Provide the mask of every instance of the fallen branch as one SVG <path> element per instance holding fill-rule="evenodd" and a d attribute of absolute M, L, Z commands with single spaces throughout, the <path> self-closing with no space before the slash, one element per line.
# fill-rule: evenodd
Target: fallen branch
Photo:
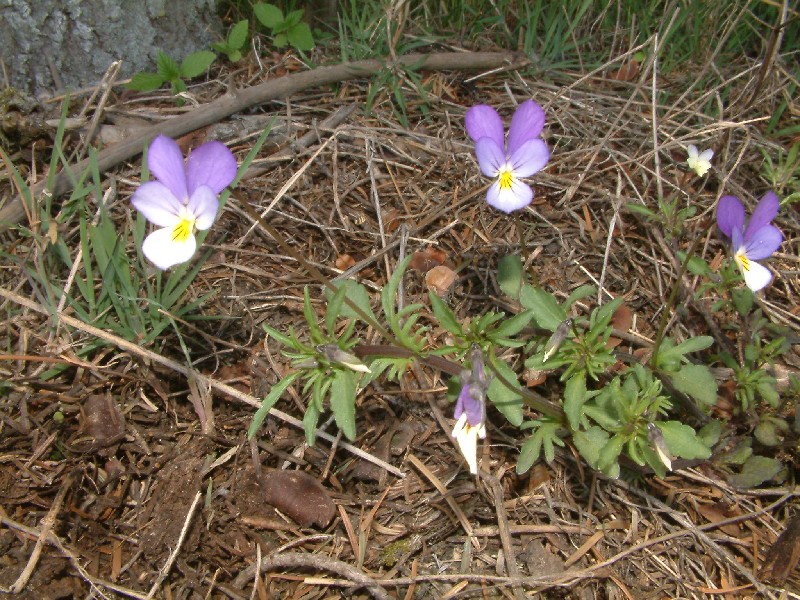
<path fill-rule="evenodd" d="M 435 71 L 454 70 L 492 70 L 500 68 L 516 69 L 529 63 L 523 54 L 508 52 L 451 52 L 428 54 L 412 54 L 400 57 L 395 62 L 388 59 L 374 59 L 323 67 L 268 80 L 261 84 L 233 92 L 183 115 L 153 125 L 127 140 L 111 146 L 97 155 L 97 163 L 101 173 L 141 153 L 146 145 L 159 134 L 175 138 L 228 117 L 233 114 L 269 101 L 286 98 L 303 90 L 355 79 L 367 79 L 384 69 L 394 66 Z M 89 167 L 89 160 L 85 159 L 62 171 L 55 178 L 52 194 L 57 196 L 71 191 L 73 181 Z M 10 225 L 18 223 L 25 215 L 23 200 L 16 195 L 0 211 L 0 231 L 7 229 Z M 46 179 L 33 186 L 34 197 L 40 195 L 45 189 Z"/>

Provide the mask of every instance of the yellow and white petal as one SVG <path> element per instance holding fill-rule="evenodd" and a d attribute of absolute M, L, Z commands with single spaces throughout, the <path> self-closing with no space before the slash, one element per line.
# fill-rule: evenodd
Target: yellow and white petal
<path fill-rule="evenodd" d="M 687 165 L 696 172 L 698 176 L 703 176 L 711 169 L 711 159 L 715 152 L 711 149 L 705 149 L 702 153 L 698 153 L 697 147 L 693 145 L 688 145 L 688 154 Z"/>
<path fill-rule="evenodd" d="M 742 273 L 746 284 L 752 291 L 759 291 L 768 285 L 772 279 L 772 273 L 765 267 L 759 263 L 749 259 L 741 251 L 736 254 L 734 258 Z"/>
<path fill-rule="evenodd" d="M 469 425 L 466 418 L 466 414 L 462 414 L 455 426 L 452 434 L 455 439 L 462 454 L 467 462 L 471 474 L 478 474 L 477 459 L 477 441 L 478 437 L 485 438 L 485 428 L 482 424 L 476 427 Z"/>
<path fill-rule="evenodd" d="M 145 257 L 159 268 L 165 270 L 177 264 L 184 263 L 191 259 L 196 249 L 196 241 L 191 225 L 184 219 L 172 226 L 159 229 L 153 232 L 145 238 L 141 249 Z"/>

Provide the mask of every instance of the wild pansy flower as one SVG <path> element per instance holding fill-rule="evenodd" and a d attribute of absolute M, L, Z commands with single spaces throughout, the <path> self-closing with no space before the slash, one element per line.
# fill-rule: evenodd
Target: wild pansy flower
<path fill-rule="evenodd" d="M 468 110 L 465 117 L 465 123 L 468 134 L 475 143 L 476 155 L 482 174 L 496 179 L 487 192 L 487 203 L 507 214 L 531 204 L 534 190 L 520 179 L 534 175 L 547 164 L 550 154 L 547 145 L 539 136 L 544 126 L 545 118 L 544 110 L 532 100 L 528 100 L 519 105 L 512 119 L 506 141 L 502 120 L 495 109 L 486 105 L 476 105 Z"/>
<path fill-rule="evenodd" d="M 783 239 L 782 233 L 771 222 L 777 215 L 780 204 L 776 194 L 771 191 L 764 195 L 757 205 L 745 227 L 745 209 L 740 200 L 733 196 L 722 196 L 717 207 L 717 223 L 724 236 L 731 238 L 735 261 L 744 276 L 745 284 L 753 291 L 757 291 L 765 287 L 772 280 L 772 275 L 768 269 L 755 261 L 769 257 L 777 250 Z"/>
<path fill-rule="evenodd" d="M 179 145 L 169 137 L 161 135 L 153 139 L 148 152 L 148 167 L 156 180 L 141 184 L 131 198 L 131 202 L 148 220 L 159 228 L 147 236 L 142 245 L 143 254 L 159 268 L 164 270 L 174 265 L 188 261 L 196 250 L 195 231 L 209 229 L 214 221 L 219 207 L 218 194 L 233 181 L 237 171 L 236 159 L 225 145 L 217 141 L 210 141 L 193 150 L 185 163 Z"/>
<path fill-rule="evenodd" d="M 687 161 L 687 165 L 696 172 L 698 176 L 702 177 L 711 169 L 711 158 L 713 158 L 714 152 L 712 149 L 707 149 L 700 153 L 695 145 L 690 144 L 687 148 L 688 156 Z"/>
<path fill-rule="evenodd" d="M 477 474 L 477 438 L 485 439 L 486 435 L 485 418 L 485 396 L 488 385 L 484 367 L 482 353 L 479 348 L 473 347 L 471 354 L 472 371 L 463 371 L 461 375 L 462 387 L 456 403 L 454 417 L 457 421 L 451 435 L 456 441 L 461 452 L 468 464 L 471 474 Z"/>

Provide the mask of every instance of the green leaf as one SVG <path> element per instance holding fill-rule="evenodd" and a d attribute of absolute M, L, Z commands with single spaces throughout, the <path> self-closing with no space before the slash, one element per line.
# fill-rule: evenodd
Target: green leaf
<path fill-rule="evenodd" d="M 310 402 L 307 408 L 303 420 L 303 426 L 307 443 L 311 446 L 315 445 L 316 435 L 316 430 L 321 412 L 314 402 Z"/>
<path fill-rule="evenodd" d="M 452 311 L 442 299 L 438 295 L 429 290 L 429 295 L 432 310 L 438 322 L 444 329 L 460 338 L 464 337 L 463 328 Z"/>
<path fill-rule="evenodd" d="M 752 488 L 772 479 L 784 468 L 782 463 L 776 459 L 754 455 L 749 458 L 744 464 L 741 473 L 733 475 L 729 478 L 729 483 L 735 487 L 740 488 Z"/>
<path fill-rule="evenodd" d="M 260 407 L 255 414 L 247 434 L 248 440 L 252 440 L 262 424 L 271 409 L 280 398 L 283 393 L 297 378 L 301 372 L 294 372 L 284 378 L 272 386 L 271 390 L 264 398 Z"/>
<path fill-rule="evenodd" d="M 177 62 L 163 51 L 159 50 L 157 54 L 156 64 L 158 74 L 162 77 L 164 81 L 171 81 L 180 77 L 180 71 Z"/>
<path fill-rule="evenodd" d="M 523 312 L 503 320 L 500 326 L 499 326 L 491 332 L 492 339 L 505 338 L 513 337 L 528 325 L 533 316 L 532 311 L 523 311 Z"/>
<path fill-rule="evenodd" d="M 325 318 L 325 323 L 327 334 L 332 337 L 334 335 L 336 322 L 342 311 L 345 295 L 347 291 L 346 286 L 341 286 L 333 296 L 329 298 Z"/>
<path fill-rule="evenodd" d="M 278 48 L 283 48 L 287 46 L 288 42 L 288 39 L 285 33 L 275 34 L 273 41 L 274 45 Z"/>
<path fill-rule="evenodd" d="M 622 435 L 618 434 L 612 437 L 603 447 L 600 451 L 597 463 L 598 468 L 605 473 L 610 475 L 613 471 L 612 466 L 616 464 L 618 469 L 618 459 L 626 441 Z"/>
<path fill-rule="evenodd" d="M 593 468 L 597 468 L 601 450 L 605 447 L 609 440 L 609 434 L 603 429 L 597 426 L 593 426 L 585 431 L 576 431 L 573 436 L 573 441 L 580 454 Z"/>
<path fill-rule="evenodd" d="M 286 36 L 290 44 L 299 50 L 306 52 L 314 48 L 314 37 L 311 33 L 311 29 L 307 23 L 299 23 L 286 32 Z"/>
<path fill-rule="evenodd" d="M 299 24 L 304 12 L 302 9 L 290 11 L 285 17 L 284 22 L 286 25 L 286 30 L 288 30 Z"/>
<path fill-rule="evenodd" d="M 562 308 L 566 312 L 578 301 L 593 295 L 596 293 L 596 287 L 592 285 L 586 284 L 581 286 L 580 286 L 573 291 L 562 304 Z"/>
<path fill-rule="evenodd" d="M 335 370 L 330 391 L 331 395 L 330 400 L 330 405 L 337 425 L 349 440 L 354 440 L 356 435 L 355 409 L 356 391 L 356 374 L 351 371 L 345 370 Z"/>
<path fill-rule="evenodd" d="M 130 89 L 143 92 L 149 92 L 159 89 L 165 83 L 166 79 L 157 73 L 144 72 L 134 74 L 130 82 L 125 86 Z"/>
<path fill-rule="evenodd" d="M 503 361 L 490 357 L 490 363 L 499 376 L 506 380 L 515 389 L 510 389 L 500 381 L 498 377 L 494 377 L 491 382 L 487 391 L 487 396 L 497 408 L 506 418 L 511 424 L 518 427 L 522 423 L 523 417 L 523 411 L 522 398 L 519 384 L 516 373 Z"/>
<path fill-rule="evenodd" d="M 527 472 L 539 458 L 541 453 L 542 439 L 537 429 L 526 441 L 523 445 L 520 451 L 520 455 L 518 459 L 516 470 L 518 474 L 523 474 Z"/>
<path fill-rule="evenodd" d="M 755 438 L 762 444 L 769 447 L 773 447 L 778 445 L 781 443 L 781 439 L 778 434 L 776 423 L 771 419 L 764 419 L 755 428 L 753 433 Z"/>
<path fill-rule="evenodd" d="M 344 279 L 342 280 L 335 280 L 332 282 L 336 289 L 345 289 L 345 297 L 363 312 L 371 321 L 366 322 L 370 325 L 378 321 L 370 305 L 370 295 L 366 288 L 361 284 L 351 279 Z M 340 315 L 345 318 L 354 319 L 365 320 L 346 302 L 341 305 Z M 326 286 L 325 293 L 329 301 L 333 294 Z"/>
<path fill-rule="evenodd" d="M 228 47 L 232 50 L 238 50 L 242 48 L 247 38 L 248 28 L 248 20 L 245 19 L 240 21 L 233 26 L 228 35 L 227 42 Z"/>
<path fill-rule="evenodd" d="M 500 288 L 505 294 L 514 299 L 519 299 L 522 285 L 525 281 L 523 270 L 523 265 L 521 259 L 515 255 L 507 255 L 499 260 L 497 270 L 497 281 Z"/>
<path fill-rule="evenodd" d="M 253 11 L 258 21 L 270 29 L 273 29 L 284 21 L 284 16 L 281 10 L 277 6 L 266 3 L 258 3 L 253 6 Z"/>
<path fill-rule="evenodd" d="M 657 422 L 657 425 L 661 430 L 666 444 L 670 452 L 674 456 L 679 456 L 688 459 L 705 459 L 711 457 L 711 450 L 704 444 L 691 427 L 678 421 Z"/>
<path fill-rule="evenodd" d="M 216 53 L 207 50 L 193 53 L 186 57 L 182 62 L 180 66 L 180 74 L 182 78 L 190 79 L 198 76 L 206 72 L 209 67 L 216 59 Z"/>
<path fill-rule="evenodd" d="M 645 206 L 638 204 L 634 204 L 626 204 L 625 207 L 630 212 L 644 216 L 648 218 L 653 218 L 657 215 L 655 212 Z"/>
<path fill-rule="evenodd" d="M 581 372 L 576 372 L 566 383 L 564 394 L 564 411 L 568 419 L 570 427 L 574 433 L 579 427 L 582 415 L 582 407 L 587 398 L 587 393 L 585 373 Z"/>
<path fill-rule="evenodd" d="M 775 381 L 771 378 L 768 380 L 763 380 L 758 383 L 756 387 L 757 391 L 761 398 L 775 408 L 780 404 L 780 397 L 775 388 Z"/>
<path fill-rule="evenodd" d="M 715 342 L 712 336 L 698 336 L 689 339 L 673 347 L 666 348 L 659 353 L 657 362 L 659 365 L 666 364 L 677 360 L 681 360 L 686 354 L 703 350 L 711 346 Z"/>
<path fill-rule="evenodd" d="M 412 257 L 410 254 L 396 266 L 393 274 L 381 292 L 381 303 L 384 314 L 391 324 L 395 321 L 396 307 L 396 294 L 403 276 Z"/>
<path fill-rule="evenodd" d="M 305 319 L 308 326 L 311 340 L 314 345 L 319 344 L 325 341 L 323 333 L 318 324 L 316 314 L 311 303 L 311 302 L 307 285 L 304 289 L 304 299 L 303 310 Z"/>
<path fill-rule="evenodd" d="M 555 297 L 542 289 L 526 284 L 521 288 L 520 298 L 520 302 L 524 307 L 533 311 L 534 319 L 540 327 L 553 331 L 567 318 L 566 312 L 558 303 Z"/>
<path fill-rule="evenodd" d="M 669 374 L 670 379 L 675 388 L 707 406 L 711 406 L 717 403 L 717 382 L 709 368 L 704 365 L 687 364 L 682 366 L 678 372 L 673 374 Z"/>
<path fill-rule="evenodd" d="M 704 444 L 710 448 L 716 445 L 720 439 L 722 431 L 722 421 L 715 419 L 710 421 L 697 432 L 698 439 Z"/>

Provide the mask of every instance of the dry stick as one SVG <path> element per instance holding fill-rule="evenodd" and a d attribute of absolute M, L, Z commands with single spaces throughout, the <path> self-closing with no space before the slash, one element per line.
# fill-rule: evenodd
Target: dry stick
<path fill-rule="evenodd" d="M 264 572 L 281 569 L 300 568 L 307 568 L 334 572 L 344 577 L 359 587 L 364 587 L 376 600 L 391 600 L 389 594 L 376 581 L 359 570 L 344 562 L 324 555 L 289 552 L 290 553 L 279 554 L 262 559 L 257 565 L 252 565 L 240 573 L 234 581 L 234 587 L 241 589 L 251 579 L 257 568 Z"/>
<path fill-rule="evenodd" d="M 205 385 L 209 385 L 218 391 L 253 407 L 260 408 L 262 404 L 260 399 L 198 372 L 166 357 L 140 347 L 118 336 L 84 323 L 78 319 L 58 312 L 57 319 L 63 323 L 108 342 L 130 353 L 160 364 L 187 377 L 192 376 Z M 400 478 L 405 476 L 403 471 L 356 447 L 344 442 L 339 442 L 340 447 L 361 458 L 377 465 Z M 50 312 L 42 306 L 13 292 L 0 287 L 0 296 L 39 313 L 50 316 Z M 268 414 L 301 429 L 303 425 L 301 421 L 273 407 Z M 332 443 L 335 442 L 335 437 L 318 429 L 315 435 Z"/>
<path fill-rule="evenodd" d="M 14 594 L 19 594 L 26 585 L 32 575 L 40 557 L 42 548 L 55 523 L 56 518 L 64 501 L 65 496 L 72 484 L 72 475 L 67 475 L 60 488 L 47 514 L 42 521 L 42 527 L 37 538 L 36 543 L 25 568 L 9 591 Z"/>
<path fill-rule="evenodd" d="M 499 479 L 497 477 L 483 473 L 482 478 L 488 485 L 491 490 L 495 504 L 498 528 L 501 542 L 505 555 L 506 568 L 509 576 L 516 580 L 520 579 L 521 575 L 513 545 L 509 528 L 508 516 L 503 503 L 503 489 Z M 522 599 L 524 598 L 522 588 L 518 585 L 512 585 L 515 597 Z"/>
<path fill-rule="evenodd" d="M 197 492 L 186 516 L 185 520 L 175 547 L 169 556 L 167 562 L 160 571 L 156 580 L 153 584 L 146 598 L 148 600 L 152 600 L 162 583 L 169 573 L 175 561 L 187 534 L 196 508 L 202 497 L 202 492 Z"/>
<path fill-rule="evenodd" d="M 171 137 L 179 137 L 197 129 L 217 122 L 233 114 L 266 102 L 287 97 L 304 90 L 353 79 L 367 79 L 388 66 L 393 66 L 391 61 L 374 59 L 317 68 L 309 71 L 287 75 L 243 90 L 238 90 L 185 114 L 154 125 L 128 140 L 119 143 L 97 154 L 97 165 L 101 173 L 141 153 L 146 145 L 159 134 Z M 396 63 L 405 68 L 418 68 L 436 71 L 443 70 L 484 70 L 506 65 L 513 68 L 520 68 L 530 62 L 521 53 L 505 52 L 451 52 L 453 53 L 413 54 L 400 57 Z M 76 179 L 91 165 L 88 158 L 69 168 L 70 174 L 63 171 L 56 175 L 52 192 L 55 197 L 72 189 L 71 178 Z M 24 203 L 20 197 L 14 197 L 0 212 L 0 231 L 20 221 L 25 215 Z M 46 181 L 41 181 L 32 188 L 34 197 L 40 195 L 45 189 Z"/>

